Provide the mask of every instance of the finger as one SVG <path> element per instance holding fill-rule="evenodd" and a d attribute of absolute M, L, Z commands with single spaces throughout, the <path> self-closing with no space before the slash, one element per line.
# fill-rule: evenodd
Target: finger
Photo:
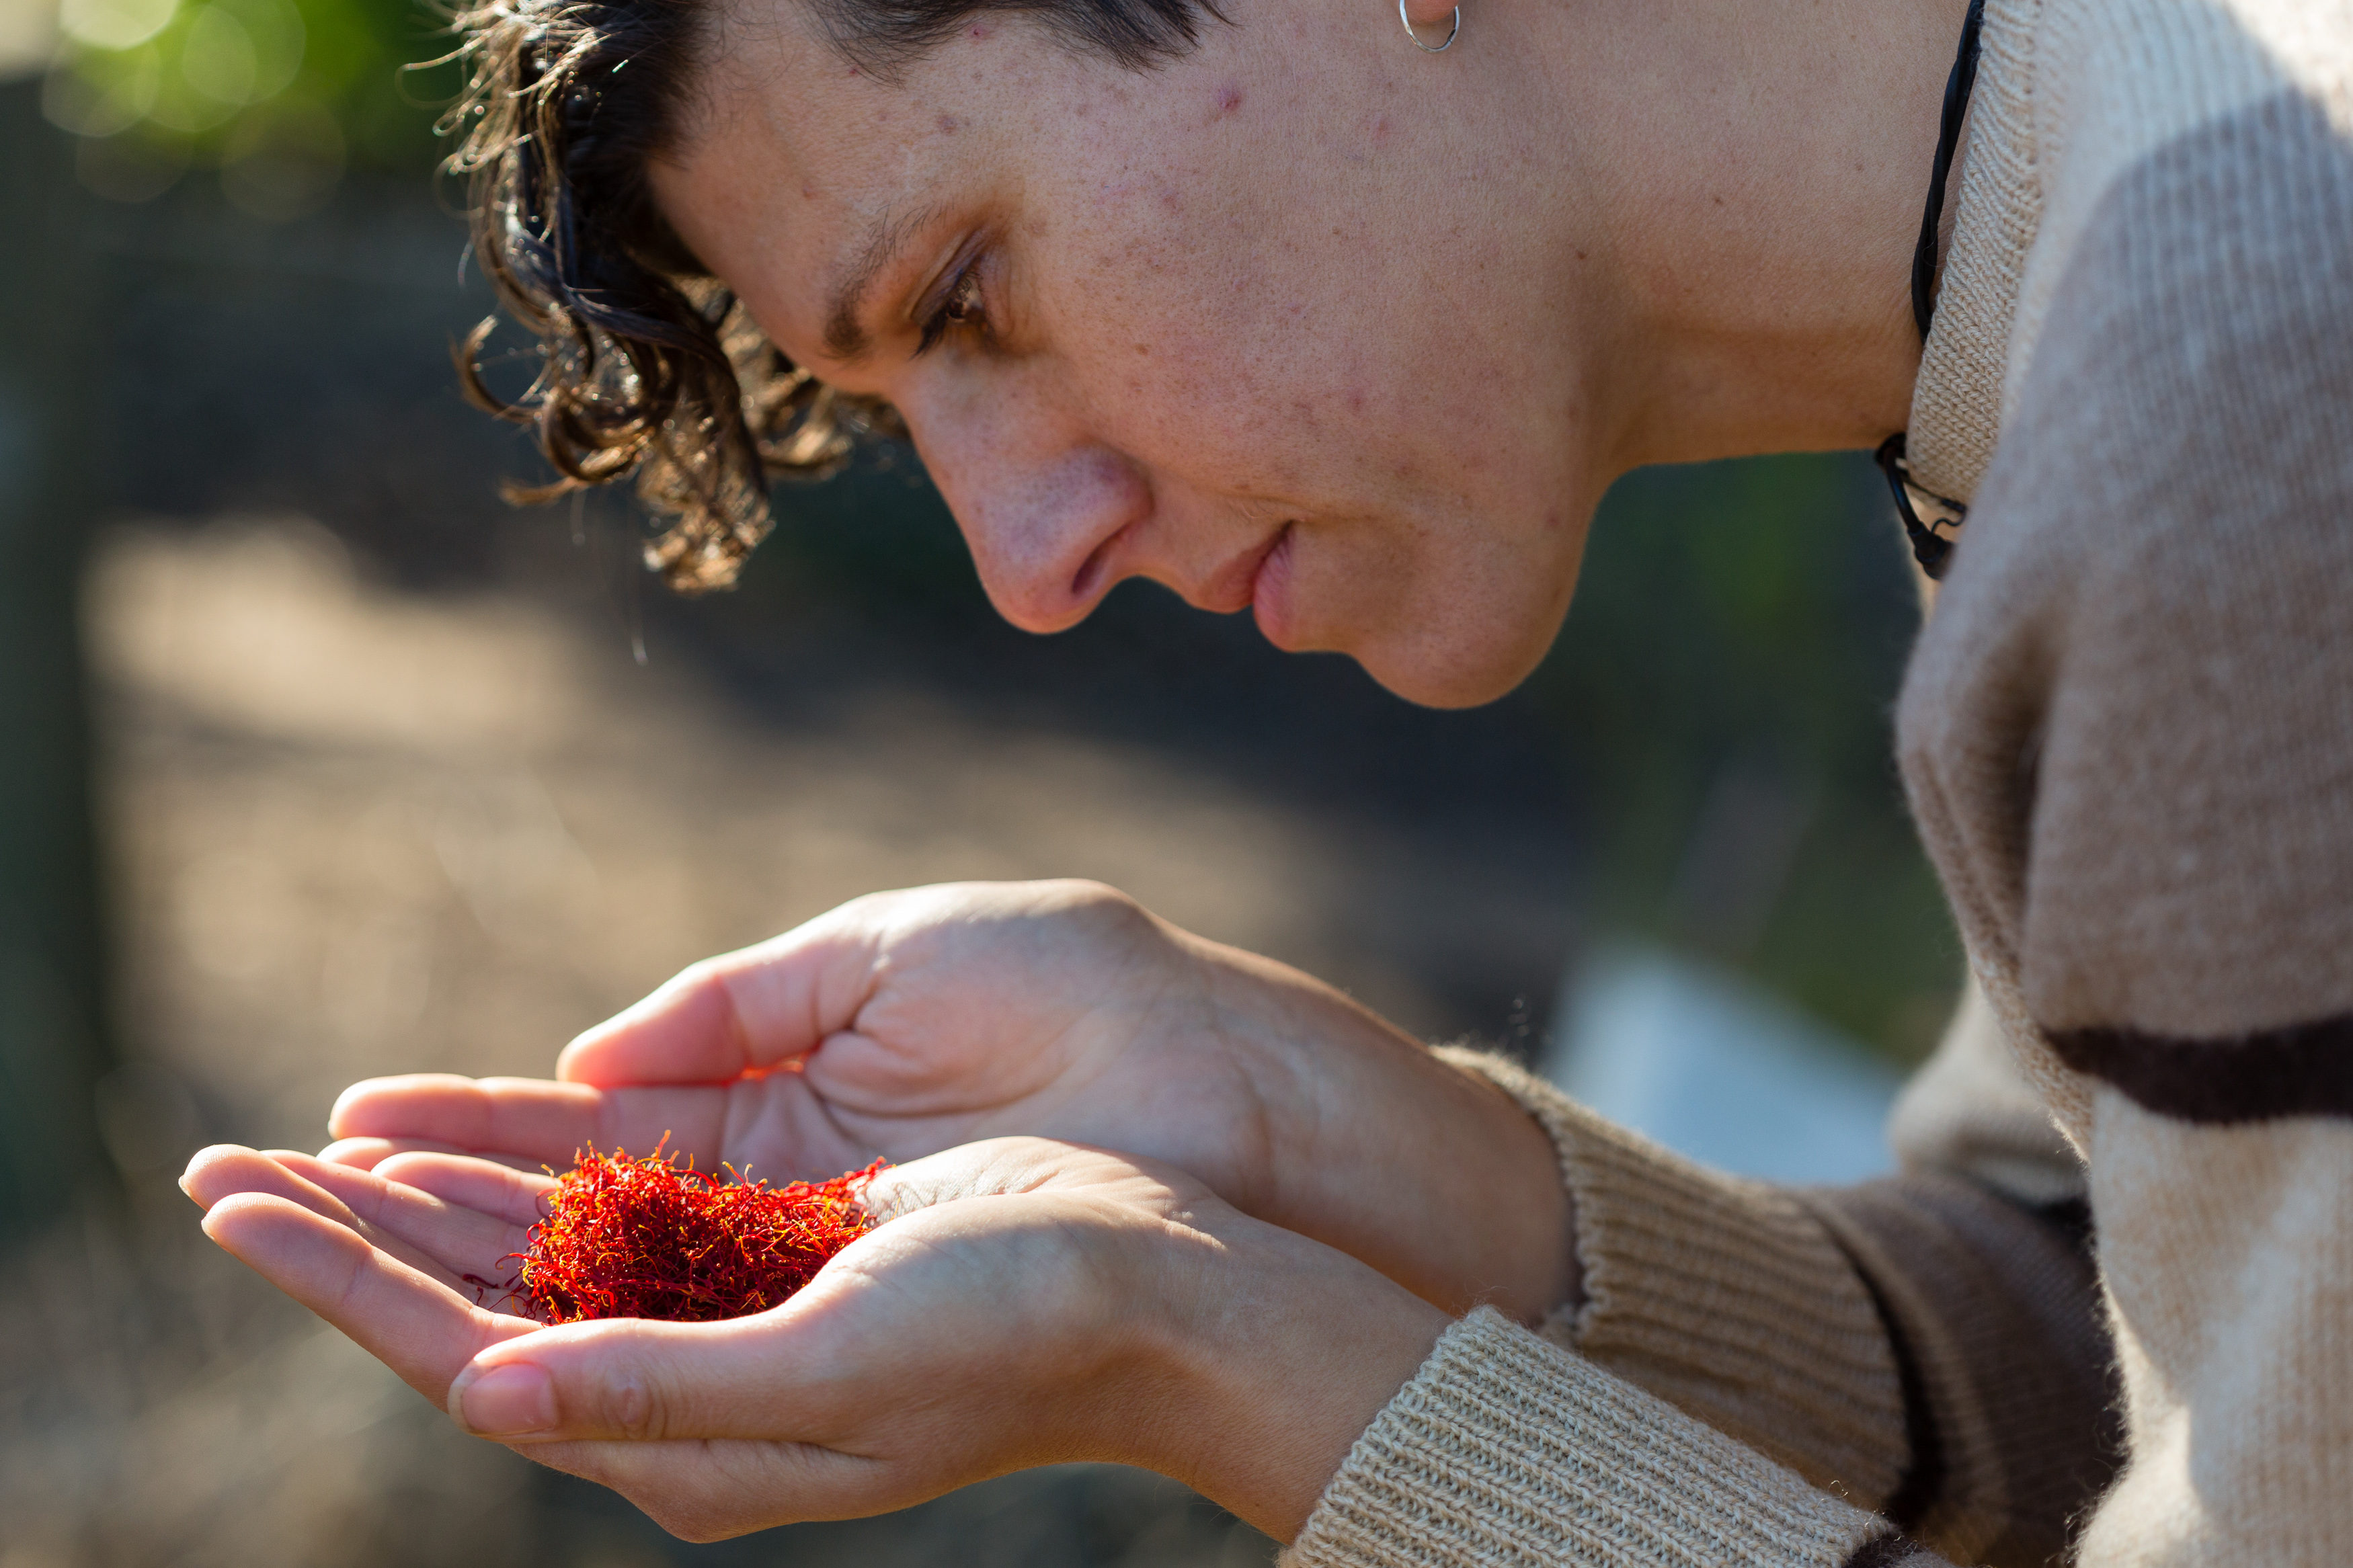
<path fill-rule="evenodd" d="M 343 1091 L 329 1117 L 329 1131 L 340 1140 L 365 1136 L 432 1142 L 464 1150 L 502 1150 L 567 1160 L 574 1151 L 606 1138 L 604 1097 L 592 1090 L 541 1080 L 468 1078 L 450 1074 L 417 1074 L 362 1080 Z"/>
<path fill-rule="evenodd" d="M 296 1204 L 330 1221 L 353 1230 L 372 1244 L 383 1247 L 407 1264 L 453 1286 L 459 1282 L 459 1274 L 412 1243 L 371 1226 L 338 1194 L 269 1154 L 230 1144 L 201 1150 L 180 1182 L 184 1191 L 207 1211 L 227 1197 L 243 1194 L 266 1194 Z"/>
<path fill-rule="evenodd" d="M 637 1005 L 571 1041 L 559 1058 L 557 1075 L 568 1082 L 586 1084 L 722 1083 L 798 1058 L 850 1025 L 873 992 L 881 938 L 870 922 L 849 915 L 848 906 L 766 942 L 694 964 Z"/>
<path fill-rule="evenodd" d="M 293 1151 L 272 1151 L 269 1158 L 341 1199 L 364 1223 L 365 1233 L 381 1246 L 393 1241 L 406 1262 L 433 1264 L 448 1284 L 465 1283 L 468 1274 L 485 1283 L 512 1272 L 505 1260 L 528 1246 L 527 1227 L 537 1212 L 518 1222 L 508 1217 L 504 1204 L 493 1211 L 403 1181 L 396 1168 L 369 1173 L 335 1165 Z M 445 1156 L 412 1156 L 475 1167 L 479 1171 L 522 1179 L 504 1167 Z"/>
<path fill-rule="evenodd" d="M 608 1439 L 644 1442 L 723 1437 L 770 1437 L 820 1442 L 847 1429 L 855 1399 L 842 1384 L 850 1374 L 826 1353 L 830 1334 L 802 1330 L 790 1302 L 767 1313 L 718 1323 L 682 1323 L 622 1319 L 562 1325 L 510 1356 L 486 1353 L 460 1371 L 448 1392 L 448 1410 L 466 1430 L 507 1441 Z"/>
<path fill-rule="evenodd" d="M 344 1090 L 330 1118 L 330 1131 L 341 1141 L 369 1137 L 501 1157 L 503 1162 L 566 1166 L 585 1149 L 649 1151 L 667 1133 L 676 1152 L 715 1159 L 725 1115 L 723 1092 L 714 1088 L 656 1088 L 610 1092 L 589 1086 L 525 1079 L 468 1079 L 452 1075 L 413 1075 L 362 1081 Z"/>
<path fill-rule="evenodd" d="M 558 1184 L 555 1179 L 540 1173 L 522 1173 L 488 1161 L 436 1152 L 409 1152 L 392 1156 L 376 1168 L 378 1175 L 487 1215 L 495 1215 L 510 1226 L 527 1227 L 544 1216 L 543 1197 Z"/>
<path fill-rule="evenodd" d="M 213 1240 L 369 1351 L 437 1406 L 444 1403 L 451 1380 L 484 1349 L 541 1330 L 533 1323 L 478 1310 L 427 1276 L 372 1247 L 357 1233 L 275 1194 L 246 1191 L 214 1203 L 202 1225 Z"/>
<path fill-rule="evenodd" d="M 454 1146 L 430 1141 L 393 1139 L 364 1136 L 336 1139 L 318 1152 L 317 1159 L 361 1170 L 374 1170 L 384 1161 L 396 1153 L 418 1149 L 456 1153 L 465 1152 Z"/>
<path fill-rule="evenodd" d="M 543 1173 L 549 1162 L 523 1155 L 466 1149 L 428 1140 L 393 1139 L 375 1137 L 355 1137 L 336 1140 L 319 1152 L 317 1159 L 359 1170 L 373 1170 L 396 1154 L 413 1152 L 440 1152 L 495 1163 L 529 1173 Z"/>
<path fill-rule="evenodd" d="M 267 1194 L 300 1205 L 322 1217 L 357 1232 L 362 1220 L 343 1200 L 290 1168 L 255 1150 L 235 1145 L 217 1145 L 202 1149 L 193 1158 L 179 1184 L 195 1202 L 208 1211 L 223 1200 L 242 1193 Z"/>

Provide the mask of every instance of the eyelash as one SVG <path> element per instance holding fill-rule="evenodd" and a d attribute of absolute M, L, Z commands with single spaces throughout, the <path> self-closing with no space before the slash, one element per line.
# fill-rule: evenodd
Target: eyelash
<path fill-rule="evenodd" d="M 981 293 L 977 258 L 965 266 L 943 294 L 940 304 L 923 321 L 916 352 L 919 356 L 934 347 L 952 329 L 964 328 L 987 336 L 988 322 Z"/>

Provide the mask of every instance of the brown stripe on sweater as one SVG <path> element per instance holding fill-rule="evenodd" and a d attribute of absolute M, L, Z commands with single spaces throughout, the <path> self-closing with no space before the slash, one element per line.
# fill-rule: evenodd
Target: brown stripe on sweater
<path fill-rule="evenodd" d="M 2034 1210 L 1954 1177 L 1921 1173 L 1845 1188 L 1811 1190 L 1805 1200 L 1844 1250 L 1883 1316 L 1903 1388 L 1908 1468 L 1876 1510 L 1931 1552 L 1987 1568 L 2040 1568 L 2066 1557 L 2070 1525 L 2111 1477 L 2116 1446 L 2107 1370 L 2113 1355 L 2087 1247 L 2087 1216 L 2071 1205 Z"/>
<path fill-rule="evenodd" d="M 1916 1524 L 1942 1490 L 1945 1478 L 1945 1458 L 1931 1398 L 1919 1363 L 1897 1315 L 1870 1271 L 1850 1254 L 1849 1260 L 1870 1297 L 1883 1328 L 1901 1386 L 1908 1458 L 1900 1480 L 1877 1510 L 1902 1529 Z"/>
<path fill-rule="evenodd" d="M 2069 1067 L 2109 1083 L 2147 1110 L 2203 1126 L 2245 1124 L 2302 1115 L 2353 1118 L 2353 1014 L 2219 1039 L 2192 1039 L 2115 1026 L 2046 1031 L 2053 1050 Z"/>

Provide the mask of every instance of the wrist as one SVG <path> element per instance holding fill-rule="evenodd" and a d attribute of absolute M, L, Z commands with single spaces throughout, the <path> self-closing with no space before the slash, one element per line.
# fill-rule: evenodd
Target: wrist
<path fill-rule="evenodd" d="M 1451 1321 L 1450 1316 L 1362 1262 L 1329 1247 L 1229 1210 L 1221 1219 L 1196 1225 L 1211 1245 L 1198 1247 L 1182 1289 L 1163 1293 L 1159 1341 L 1165 1374 L 1179 1394 L 1173 1419 L 1156 1425 L 1146 1465 L 1180 1479 L 1281 1542 L 1293 1539 L 1362 1433 L 1419 1370 Z"/>
<path fill-rule="evenodd" d="M 1451 1315 L 1485 1303 L 1532 1324 L 1577 1295 L 1573 1215 L 1554 1146 L 1540 1124 L 1494 1083 L 1451 1064 L 1341 993 L 1284 965 L 1220 949 L 1200 955 L 1239 994 L 1219 1007 L 1226 1036 L 1238 1047 L 1261 1109 L 1261 1174 L 1250 1189 L 1219 1189 L 1250 1214 L 1357 1257 Z"/>

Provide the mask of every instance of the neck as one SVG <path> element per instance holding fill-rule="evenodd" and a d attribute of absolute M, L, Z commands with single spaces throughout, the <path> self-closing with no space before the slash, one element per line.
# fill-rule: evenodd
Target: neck
<path fill-rule="evenodd" d="M 1963 0 L 1825 0 L 1735 6 L 1717 0 L 1595 0 L 1544 25 L 1554 42 L 1579 203 L 1576 245 L 1602 263 L 1576 292 L 1599 307 L 1592 392 L 1599 464 L 1611 474 L 1644 464 L 1776 451 L 1867 447 L 1905 425 L 1920 352 L 1909 297 L 1909 270 L 1936 137 L 1941 95 L 1965 10 Z"/>

